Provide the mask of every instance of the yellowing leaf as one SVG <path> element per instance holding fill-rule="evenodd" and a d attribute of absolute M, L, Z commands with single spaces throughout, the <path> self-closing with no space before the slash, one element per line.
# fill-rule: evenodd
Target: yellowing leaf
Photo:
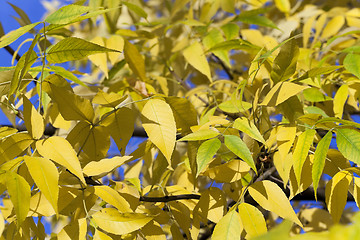
<path fill-rule="evenodd" d="M 70 144 L 66 139 L 57 136 L 53 136 L 45 140 L 41 140 L 36 142 L 36 149 L 42 156 L 52 160 L 61 165 L 65 167 L 73 174 L 78 177 L 80 181 L 84 184 L 86 184 L 81 168 L 80 163 L 74 150 Z"/>
<path fill-rule="evenodd" d="M 53 100 L 57 103 L 59 110 L 61 114 L 65 120 L 84 120 L 92 123 L 94 116 L 94 111 L 92 106 L 89 100 L 81 97 L 63 88 L 58 87 L 52 84 L 50 86 L 51 90 L 51 94 L 49 94 Z"/>
<path fill-rule="evenodd" d="M 262 235 L 263 234 L 267 232 L 267 229 L 265 220 L 263 215 L 258 208 L 255 207 L 249 204 L 242 202 L 238 207 L 239 213 L 243 227 L 247 233 L 247 238 L 251 238 Z"/>
<path fill-rule="evenodd" d="M 257 173 L 256 167 L 250 151 L 246 145 L 240 138 L 240 137 L 233 135 L 226 135 L 224 136 L 225 140 L 224 142 L 226 146 L 226 147 L 244 161 Z"/>
<path fill-rule="evenodd" d="M 25 125 L 30 135 L 35 139 L 40 139 L 44 132 L 45 127 L 43 118 L 40 113 L 36 111 L 36 110 L 29 100 L 24 96 L 23 95 L 23 100 L 24 110 L 23 112 Z"/>
<path fill-rule="evenodd" d="M 119 52 L 108 52 L 108 56 L 111 63 L 113 65 L 116 63 L 121 55 L 121 53 L 120 52 L 123 51 L 124 47 L 124 40 L 121 36 L 117 35 L 112 35 L 111 37 L 106 40 L 106 47 L 109 47 L 107 48 L 118 50 Z"/>
<path fill-rule="evenodd" d="M 27 25 L 26 25 L 10 32 L 4 36 L 3 35 L 0 39 L 0 48 L 2 48 L 10 44 L 16 40 L 21 36 L 32 29 L 41 23 L 38 22 Z"/>
<path fill-rule="evenodd" d="M 222 182 L 229 183 L 237 181 L 244 177 L 250 170 L 250 168 L 248 164 L 243 161 L 235 159 L 223 164 L 222 164 L 218 166 L 207 169 L 205 173 L 203 174 L 214 180 L 218 182 Z"/>
<path fill-rule="evenodd" d="M 123 4 L 130 10 L 139 16 L 145 18 L 147 18 L 147 14 L 141 7 L 129 2 L 122 1 L 122 5 Z"/>
<path fill-rule="evenodd" d="M 277 184 L 267 180 L 263 180 L 265 181 L 260 181 L 253 184 L 248 188 L 249 193 L 254 200 L 263 208 L 267 210 L 275 213 L 281 217 L 289 220 L 294 222 L 302 228 L 302 225 L 295 213 L 289 201 L 284 193 Z"/>
<path fill-rule="evenodd" d="M 109 49 L 82 39 L 74 37 L 69 37 L 62 40 L 53 46 L 51 48 L 48 52 L 46 56 L 49 63 L 61 63 L 69 61 L 78 60 L 90 55 L 100 53 L 113 52 L 117 52 L 117 50 Z"/>
<path fill-rule="evenodd" d="M 290 5 L 290 1 L 288 0 L 275 0 L 275 4 L 277 8 L 281 11 L 285 13 L 289 13 L 290 11 L 291 6 Z"/>
<path fill-rule="evenodd" d="M 107 159 L 103 159 L 99 161 L 92 161 L 86 165 L 83 169 L 83 173 L 87 175 L 88 176 L 95 176 L 109 173 L 110 172 L 128 160 L 131 159 L 131 156 L 122 156 L 124 157 L 115 156 L 115 157 Z"/>
<path fill-rule="evenodd" d="M 281 103 L 285 101 L 291 97 L 296 95 L 303 90 L 309 87 L 305 86 L 302 86 L 294 83 L 288 82 L 279 82 L 272 88 L 266 96 L 261 104 L 262 105 L 272 106 L 276 106 Z"/>
<path fill-rule="evenodd" d="M 112 238 L 104 233 L 97 229 L 95 229 L 95 232 L 93 240 L 112 240 Z"/>
<path fill-rule="evenodd" d="M 5 228 L 5 220 L 2 214 L 0 212 L 0 235 L 2 235 Z"/>
<path fill-rule="evenodd" d="M 202 129 L 195 132 L 191 133 L 180 139 L 177 141 L 189 141 L 206 140 L 212 138 L 213 138 L 219 135 L 220 133 L 213 130 L 207 129 Z"/>
<path fill-rule="evenodd" d="M 9 136 L 0 142 L 0 161 L 7 161 L 12 159 L 16 157 L 20 154 L 34 142 L 34 141 L 30 135 L 26 133 L 22 132 L 21 132 Z"/>
<path fill-rule="evenodd" d="M 310 148 L 313 142 L 313 139 L 316 132 L 316 130 L 312 129 L 308 129 L 299 136 L 297 141 L 293 155 L 294 166 L 294 169 L 297 181 L 300 185 L 300 179 L 303 166 L 306 159 L 309 153 Z"/>
<path fill-rule="evenodd" d="M 210 161 L 211 161 L 218 150 L 220 148 L 221 144 L 220 140 L 216 138 L 205 141 L 201 144 L 198 150 L 197 155 L 197 170 L 196 177 L 204 170 Z"/>
<path fill-rule="evenodd" d="M 114 234 L 119 235 L 127 234 L 139 229 L 152 220 L 152 217 L 139 213 L 121 213 L 117 210 L 112 208 L 106 208 L 99 211 L 92 215 L 92 217 L 95 222 L 99 227 L 107 232 Z"/>
<path fill-rule="evenodd" d="M 106 107 L 112 107 L 114 108 L 127 98 L 127 96 L 122 96 L 118 94 L 113 92 L 107 93 L 99 89 L 98 93 L 95 96 L 92 101 L 95 104 L 99 104 Z"/>
<path fill-rule="evenodd" d="M 334 97 L 333 104 L 334 104 L 333 108 L 335 117 L 336 117 L 341 119 L 342 117 L 345 103 L 348 97 L 348 85 L 343 84 L 339 89 L 338 89 Z"/>
<path fill-rule="evenodd" d="M 233 126 L 235 128 L 242 132 L 246 133 L 248 135 L 252 138 L 260 142 L 265 143 L 265 141 L 263 137 L 253 122 L 253 121 L 250 120 L 244 117 L 240 117 L 235 120 Z"/>
<path fill-rule="evenodd" d="M 57 235 L 57 239 L 62 240 L 75 240 L 86 239 L 87 227 L 87 220 L 84 218 L 80 218 L 82 219 L 76 219 L 70 222 L 70 224 L 65 226 Z"/>
<path fill-rule="evenodd" d="M 349 185 L 352 180 L 352 174 L 351 174 L 347 171 L 339 171 L 327 184 L 325 190 L 325 195 L 326 199 L 327 207 L 332 217 L 334 222 L 337 223 L 340 221 L 341 216 L 346 204 L 347 200 L 348 191 Z"/>
<path fill-rule="evenodd" d="M 18 226 L 25 220 L 29 211 L 30 204 L 30 200 L 31 192 L 30 187 L 27 181 L 21 176 L 13 172 L 6 172 L 5 181 L 6 186 L 9 194 L 10 195 L 10 199 L 14 207 L 17 218 L 17 222 Z"/>
<path fill-rule="evenodd" d="M 238 213 L 234 210 L 233 210 L 229 212 L 223 217 L 220 220 L 216 225 L 213 232 L 211 239 L 214 240 L 222 240 L 226 239 L 231 240 L 240 240 L 242 229 L 243 229 L 240 217 Z"/>
<path fill-rule="evenodd" d="M 57 214 L 58 212 L 58 204 L 57 206 L 58 201 L 59 189 L 58 184 L 59 174 L 57 169 L 54 163 L 47 159 L 39 157 L 24 156 L 24 159 L 29 171 L 31 176 L 40 190 L 51 204 Z"/>
<path fill-rule="evenodd" d="M 337 145 L 339 150 L 345 158 L 356 163 L 356 164 L 360 164 L 360 133 L 358 130 L 346 128 L 339 128 L 336 135 Z"/>
<path fill-rule="evenodd" d="M 51 24 L 66 24 L 86 13 L 91 9 L 87 6 L 83 6 L 74 4 L 70 4 L 59 9 L 48 16 L 46 17 L 45 21 Z"/>
<path fill-rule="evenodd" d="M 202 222 L 206 222 L 209 220 L 215 223 L 218 223 L 223 216 L 225 211 L 226 202 L 226 198 L 223 192 L 223 191 L 218 188 L 212 187 L 210 187 L 202 193 L 200 198 L 194 210 L 194 213 L 195 217 L 199 216 Z"/>
<path fill-rule="evenodd" d="M 107 57 L 106 53 L 98 53 L 96 54 L 95 54 L 88 56 L 89 60 L 101 70 L 104 74 L 107 79 L 108 77 L 108 68 Z M 91 40 L 91 42 L 100 46 L 104 46 L 105 44 L 105 43 L 102 37 L 98 36 Z"/>
<path fill-rule="evenodd" d="M 323 30 L 321 36 L 321 38 L 325 39 L 326 38 L 331 37 L 338 33 L 339 31 L 343 26 L 345 22 L 345 20 L 344 16 L 340 15 L 336 16 L 329 21 Z"/>
<path fill-rule="evenodd" d="M 125 59 L 133 73 L 139 77 L 143 82 L 147 81 L 147 79 L 145 71 L 145 63 L 143 58 L 139 52 L 135 45 L 131 44 L 129 41 L 125 40 L 124 49 L 124 55 Z"/>
<path fill-rule="evenodd" d="M 236 113 L 243 112 L 251 108 L 253 104 L 239 100 L 229 100 L 221 103 L 218 107 L 223 111 L 230 113 Z"/>
<path fill-rule="evenodd" d="M 209 80 L 211 83 L 212 81 L 211 73 L 209 65 L 201 45 L 199 42 L 194 42 L 193 44 L 186 48 L 183 52 L 183 54 L 187 62 L 200 72 L 206 76 Z"/>
<path fill-rule="evenodd" d="M 170 106 L 164 101 L 157 99 L 150 99 L 143 108 L 142 113 L 142 118 L 143 126 L 145 130 L 149 137 L 150 141 L 156 145 L 170 163 L 173 150 L 174 150 L 176 139 L 176 125 L 172 110 Z"/>
<path fill-rule="evenodd" d="M 132 212 L 132 211 L 129 204 L 117 191 L 112 188 L 108 186 L 104 185 L 105 186 L 94 186 L 95 192 L 95 194 L 105 201 L 106 202 L 112 205 L 117 208 L 120 212 Z"/>

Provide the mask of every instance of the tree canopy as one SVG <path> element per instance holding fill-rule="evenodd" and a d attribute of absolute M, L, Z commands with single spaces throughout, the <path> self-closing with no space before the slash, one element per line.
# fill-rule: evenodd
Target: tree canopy
<path fill-rule="evenodd" d="M 160 239 L 302 239 L 354 239 L 360 224 L 360 215 L 346 203 L 360 204 L 360 126 L 359 119 L 360 81 L 360 7 L 358 1 L 232 0 L 188 0 L 162 1 L 80 0 L 48 13 L 43 21 L 32 23 L 22 7 L 11 4 L 20 27 L 1 36 L 0 47 L 12 54 L 17 63 L 10 67 L 0 67 L 1 108 L 13 125 L 0 127 L 0 186 L 1 198 L 0 231 L 2 239 Z M 30 36 L 14 49 L 14 42 L 24 35 Z M 44 219 L 51 223 L 51 235 L 45 232 Z"/>

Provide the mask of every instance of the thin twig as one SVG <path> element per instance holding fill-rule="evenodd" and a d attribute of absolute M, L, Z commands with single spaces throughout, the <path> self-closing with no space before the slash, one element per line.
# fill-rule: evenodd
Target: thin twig
<path fill-rule="evenodd" d="M 167 202 L 179 200 L 183 200 L 194 199 L 198 200 L 200 199 L 200 195 L 196 194 L 181 194 L 183 195 L 178 195 L 159 197 L 152 197 L 142 196 L 140 197 L 140 201 L 147 202 Z"/>

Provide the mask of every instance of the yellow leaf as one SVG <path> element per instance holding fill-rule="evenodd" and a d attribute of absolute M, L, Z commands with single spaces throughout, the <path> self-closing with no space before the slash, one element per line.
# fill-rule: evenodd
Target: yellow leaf
<path fill-rule="evenodd" d="M 95 222 L 99 227 L 107 232 L 114 234 L 119 235 L 127 234 L 139 229 L 152 220 L 152 218 L 144 214 L 138 213 L 121 213 L 117 210 L 113 208 L 106 208 L 99 211 L 92 215 L 92 217 Z"/>
<path fill-rule="evenodd" d="M 235 120 L 233 126 L 235 128 L 242 132 L 246 133 L 248 135 L 252 138 L 260 142 L 265 143 L 265 141 L 263 137 L 253 122 L 253 121 L 250 120 L 244 117 L 240 117 Z"/>
<path fill-rule="evenodd" d="M 45 216 L 47 217 L 52 216 L 57 213 L 55 212 L 53 207 L 50 202 L 49 202 L 41 191 L 38 191 L 37 193 L 32 196 L 31 195 L 30 204 L 30 210 L 28 216 L 30 215 L 33 216 Z M 59 198 L 67 201 L 68 199 L 63 198 Z M 60 207 L 61 202 L 60 200 L 59 205 Z M 56 187 L 59 188 L 59 187 L 60 186 Z"/>
<path fill-rule="evenodd" d="M 2 235 L 5 228 L 5 220 L 2 214 L 0 212 L 0 237 Z"/>
<path fill-rule="evenodd" d="M 86 184 L 81 168 L 79 160 L 74 150 L 70 144 L 67 140 L 61 137 L 54 136 L 45 140 L 41 140 L 36 142 L 36 146 L 37 150 L 42 156 L 52 160 L 61 165 L 65 167 L 73 174 L 79 178 L 83 184 Z"/>
<path fill-rule="evenodd" d="M 108 78 L 108 71 L 107 60 L 107 56 L 105 52 L 103 53 L 99 53 L 88 56 L 89 60 L 95 65 L 104 73 L 106 78 Z M 91 40 L 91 42 L 99 45 L 100 46 L 104 46 L 105 44 L 103 38 L 99 36 L 98 36 Z"/>
<path fill-rule="evenodd" d="M 222 182 L 229 183 L 237 181 L 244 177 L 250 170 L 250 168 L 248 164 L 243 161 L 234 159 L 228 162 L 212 168 L 209 169 L 203 174 L 214 180 L 218 182 Z"/>
<path fill-rule="evenodd" d="M 24 156 L 24 159 L 29 171 L 31 176 L 41 192 L 45 195 L 46 199 L 50 202 L 56 213 L 58 213 L 58 204 L 57 206 L 58 201 L 59 189 L 58 184 L 59 174 L 57 169 L 54 163 L 47 159 L 39 157 Z"/>
<path fill-rule="evenodd" d="M 44 127 L 45 129 L 43 118 L 39 112 L 37 112 L 31 102 L 24 96 L 23 97 L 23 105 L 24 111 L 23 111 L 25 126 L 31 136 L 35 139 L 40 139 L 44 132 Z"/>
<path fill-rule="evenodd" d="M 242 202 L 238 207 L 240 217 L 244 228 L 247 233 L 247 238 L 251 238 L 262 235 L 263 234 L 267 232 L 267 229 L 265 220 L 263 215 L 258 208 L 255 207 L 249 204 Z"/>
<path fill-rule="evenodd" d="M 110 107 L 114 108 L 127 98 L 127 95 L 122 96 L 118 94 L 113 92 L 107 93 L 99 89 L 98 92 L 93 99 L 92 102 L 96 104 L 99 104 L 106 107 Z"/>
<path fill-rule="evenodd" d="M 133 73 L 139 77 L 142 81 L 146 82 L 147 80 L 146 74 L 145 71 L 145 63 L 143 58 L 139 52 L 135 45 L 131 44 L 129 41 L 125 40 L 124 49 L 124 55 L 125 59 Z"/>
<path fill-rule="evenodd" d="M 97 229 L 95 229 L 95 232 L 93 240 L 112 240 L 112 238 L 104 233 L 100 231 Z"/>
<path fill-rule="evenodd" d="M 296 95 L 306 88 L 309 88 L 306 86 L 302 86 L 294 83 L 288 82 L 279 82 L 272 88 L 266 96 L 261 105 L 272 106 L 276 106 L 281 103 L 285 101 L 291 97 Z"/>
<path fill-rule="evenodd" d="M 86 239 L 87 229 L 87 222 L 86 218 L 82 218 L 82 219 L 75 220 L 71 222 L 70 223 L 70 224 L 65 226 L 57 235 L 57 239 L 60 240 L 77 240 Z"/>
<path fill-rule="evenodd" d="M 340 220 L 341 216 L 346 204 L 347 200 L 348 191 L 349 185 L 352 180 L 352 174 L 347 171 L 340 171 L 326 184 L 325 193 L 327 207 L 333 219 L 334 223 L 338 223 Z"/>
<path fill-rule="evenodd" d="M 19 228 L 21 224 L 25 219 L 29 211 L 30 203 L 31 190 L 29 185 L 27 181 L 21 176 L 13 172 L 6 172 L 5 181 L 6 186 L 12 203 L 14 207 L 17 219 L 17 223 Z"/>
<path fill-rule="evenodd" d="M 113 189 L 108 186 L 104 185 L 105 186 L 94 186 L 95 192 L 95 194 L 106 202 L 112 205 L 117 208 L 120 212 L 132 212 L 132 211 L 129 204 L 117 191 Z"/>
<path fill-rule="evenodd" d="M 222 217 L 225 211 L 226 201 L 225 195 L 224 194 L 221 190 L 217 188 L 212 187 L 204 191 L 201 195 L 201 197 L 195 209 L 197 210 L 196 214 L 199 214 L 203 222 L 207 222 L 207 220 L 209 220 L 217 224 Z"/>
<path fill-rule="evenodd" d="M 291 6 L 290 5 L 290 1 L 288 0 L 275 0 L 275 4 L 277 8 L 281 11 L 285 13 L 289 13 L 290 11 Z"/>
<path fill-rule="evenodd" d="M 263 208 L 267 210 L 275 213 L 281 217 L 293 221 L 301 227 L 303 227 L 301 223 L 295 213 L 289 201 L 284 193 L 279 186 L 272 182 L 267 180 L 263 180 L 265 181 L 260 181 L 253 184 L 248 188 L 249 193 L 254 200 Z"/>
<path fill-rule="evenodd" d="M 240 217 L 238 213 L 234 210 L 233 210 L 229 212 L 223 217 L 220 220 L 216 225 L 213 232 L 211 239 L 214 240 L 225 240 L 223 239 L 232 240 L 240 240 L 241 234 L 241 233 L 243 229 Z"/>
<path fill-rule="evenodd" d="M 192 141 L 205 140 L 216 137 L 216 136 L 220 135 L 220 133 L 216 131 L 208 129 L 201 129 L 197 131 L 189 134 L 182 138 L 177 141 Z"/>
<path fill-rule="evenodd" d="M 26 133 L 22 132 L 8 136 L 0 142 L 0 160 L 1 162 L 10 160 L 16 157 L 20 154 L 27 148 L 28 148 L 33 141 L 34 141 L 30 135 Z"/>
<path fill-rule="evenodd" d="M 345 22 L 345 20 L 344 16 L 340 15 L 336 16 L 329 21 L 323 30 L 321 36 L 321 38 L 325 39 L 326 38 L 331 37 L 338 33 L 339 31 L 343 26 Z"/>
<path fill-rule="evenodd" d="M 118 52 L 122 52 L 124 48 L 124 40 L 121 36 L 117 35 L 112 35 L 111 37 L 106 40 L 106 47 L 110 49 L 114 49 L 120 51 Z M 111 63 L 113 65 L 116 63 L 121 55 L 121 53 L 115 52 L 108 52 L 108 56 Z"/>
<path fill-rule="evenodd" d="M 167 159 L 170 164 L 171 160 L 172 153 L 174 149 L 176 140 L 176 125 L 172 110 L 170 106 L 164 101 L 157 99 L 150 99 L 145 105 L 142 111 L 142 124 L 152 143 L 156 145 Z"/>
<path fill-rule="evenodd" d="M 212 81 L 211 73 L 209 65 L 201 45 L 199 42 L 194 42 L 193 44 L 186 48 L 183 52 L 183 54 L 187 62 L 200 72 L 206 76 L 209 80 L 211 83 Z"/>
<path fill-rule="evenodd" d="M 335 117 L 339 118 L 341 119 L 342 117 L 345 103 L 348 97 L 348 85 L 342 85 L 337 91 L 334 97 L 333 104 L 333 109 Z"/>
<path fill-rule="evenodd" d="M 131 159 L 131 156 L 122 156 L 124 157 L 115 156 L 115 157 L 107 159 L 103 159 L 99 161 L 92 161 L 86 165 L 83 169 L 83 173 L 87 175 L 88 176 L 95 176 L 109 173 L 110 172 L 124 163 L 128 160 Z"/>

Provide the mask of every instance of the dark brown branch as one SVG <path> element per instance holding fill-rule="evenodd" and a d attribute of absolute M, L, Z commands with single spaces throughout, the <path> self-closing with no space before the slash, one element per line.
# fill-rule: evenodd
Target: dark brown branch
<path fill-rule="evenodd" d="M 18 62 L 20 60 L 21 56 L 20 54 L 16 53 L 15 52 L 13 48 L 8 45 L 9 46 L 5 46 L 4 48 L 12 57 L 15 53 L 15 58 Z"/>
<path fill-rule="evenodd" d="M 234 77 L 230 70 L 224 63 L 221 59 L 216 56 L 216 55 L 213 54 L 211 55 L 214 59 L 215 57 L 216 62 L 220 64 L 223 69 L 228 76 L 231 81 L 232 79 L 233 81 Z"/>
<path fill-rule="evenodd" d="M 142 196 L 140 197 L 140 201 L 147 202 L 167 202 L 179 200 L 195 199 L 198 200 L 200 199 L 200 195 L 194 194 L 181 194 L 183 195 L 178 195 L 159 197 L 152 197 Z"/>

